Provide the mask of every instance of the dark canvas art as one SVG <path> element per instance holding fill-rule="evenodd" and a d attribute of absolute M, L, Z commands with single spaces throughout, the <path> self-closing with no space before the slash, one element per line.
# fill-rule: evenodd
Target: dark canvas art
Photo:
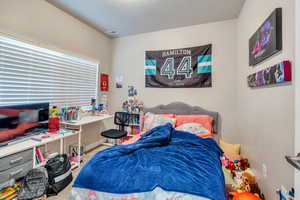
<path fill-rule="evenodd" d="M 250 66 L 253 66 L 263 61 L 278 52 L 282 50 L 282 8 L 276 8 L 272 13 L 260 27 L 249 40 L 249 62 Z"/>
<path fill-rule="evenodd" d="M 249 87 L 260 87 L 268 85 L 276 84 L 280 83 L 289 82 L 292 80 L 291 69 L 291 62 L 289 61 L 283 61 L 283 62 L 255 73 L 248 76 L 248 83 Z"/>
<path fill-rule="evenodd" d="M 212 46 L 210 43 L 209 45 L 187 48 L 165 50 L 155 51 L 146 51 L 145 56 L 145 87 L 164 88 L 197 88 L 212 87 L 212 80 L 211 76 L 212 68 Z"/>

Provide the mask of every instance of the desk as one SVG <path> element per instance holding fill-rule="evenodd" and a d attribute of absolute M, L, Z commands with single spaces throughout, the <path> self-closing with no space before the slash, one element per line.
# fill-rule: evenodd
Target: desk
<path fill-rule="evenodd" d="M 13 144 L 3 147 L 0 148 L 0 158 L 2 158 L 8 156 L 24 151 L 31 149 L 33 149 L 33 167 L 36 168 L 46 164 L 46 161 L 42 163 L 37 165 L 36 162 L 36 148 L 39 146 L 45 145 L 51 142 L 58 141 L 60 141 L 60 153 L 63 153 L 63 140 L 68 137 L 73 136 L 78 134 L 80 132 L 73 132 L 71 133 L 66 133 L 65 135 L 57 134 L 50 134 L 52 135 L 48 138 L 46 138 L 41 141 L 37 141 L 30 139 L 17 143 Z M 77 165 L 72 168 L 78 167 L 78 163 Z"/>
<path fill-rule="evenodd" d="M 61 124 L 65 125 L 78 126 L 80 127 L 81 126 L 92 123 L 100 121 L 114 117 L 112 116 L 114 115 L 110 115 L 106 114 L 108 115 L 92 116 L 87 116 L 83 118 L 80 120 L 75 120 L 71 122 L 61 122 Z"/>
<path fill-rule="evenodd" d="M 80 167 L 81 153 L 81 147 L 80 149 L 81 144 L 82 130 L 82 126 L 93 123 L 102 121 L 103 120 L 113 118 L 113 115 L 112 115 L 104 114 L 106 115 L 92 116 L 88 116 L 84 117 L 80 120 L 76 120 L 69 122 L 61 122 L 61 124 L 68 128 L 68 126 L 75 126 L 79 127 L 78 138 L 78 158 L 79 162 L 78 164 Z M 62 143 L 61 145 L 63 145 Z"/>
<path fill-rule="evenodd" d="M 73 122 L 69 122 L 67 123 L 63 122 L 62 124 L 66 125 L 79 126 L 79 131 L 76 131 L 71 133 L 67 133 L 63 135 L 59 134 L 52 134 L 51 137 L 43 139 L 42 141 L 35 141 L 31 139 L 26 140 L 21 142 L 9 145 L 4 147 L 0 147 L 0 158 L 1 158 L 12 155 L 16 153 L 17 153 L 31 149 L 33 149 L 33 167 L 38 167 L 46 163 L 42 163 L 38 165 L 37 166 L 35 160 L 36 147 L 48 144 L 49 143 L 56 141 L 60 141 L 60 153 L 62 154 L 64 150 L 63 149 L 64 139 L 68 137 L 78 135 L 78 146 L 80 147 L 81 145 L 81 136 L 82 126 L 86 124 L 92 123 L 111 118 L 114 116 L 110 115 L 103 115 L 101 116 L 88 116 L 80 120 Z M 79 157 L 77 165 L 72 166 L 72 168 L 79 167 L 80 165 L 80 148 L 79 149 Z"/>

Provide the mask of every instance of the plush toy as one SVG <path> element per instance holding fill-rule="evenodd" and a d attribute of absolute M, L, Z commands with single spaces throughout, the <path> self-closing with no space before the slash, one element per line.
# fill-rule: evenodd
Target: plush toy
<path fill-rule="evenodd" d="M 242 192 L 244 193 L 230 193 L 233 195 L 233 199 L 231 200 L 261 200 L 259 197 L 251 193 L 247 192 Z"/>
<path fill-rule="evenodd" d="M 265 200 L 265 198 L 259 187 L 257 183 L 253 184 L 250 185 L 251 189 L 251 193 L 256 194 L 263 200 Z"/>
<path fill-rule="evenodd" d="M 250 166 L 248 159 L 247 159 L 244 158 L 240 160 L 240 166 L 241 170 L 245 171 L 246 170 L 251 167 Z"/>
<path fill-rule="evenodd" d="M 235 171 L 235 163 L 227 158 L 226 156 L 223 156 L 221 160 L 223 166 L 227 169 L 232 172 L 234 169 Z"/>
<path fill-rule="evenodd" d="M 244 192 L 252 192 L 251 189 L 251 185 L 257 184 L 256 183 L 256 181 L 254 175 L 249 171 L 245 171 L 247 172 L 242 172 L 242 174 L 238 177 L 235 179 L 237 184 L 236 185 L 235 187 L 236 189 L 239 193 Z"/>

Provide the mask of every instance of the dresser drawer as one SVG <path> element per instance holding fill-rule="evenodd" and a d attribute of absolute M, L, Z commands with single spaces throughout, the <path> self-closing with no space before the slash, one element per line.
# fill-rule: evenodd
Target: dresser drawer
<path fill-rule="evenodd" d="M 29 161 L 31 161 L 32 163 L 33 157 L 33 149 L 29 149 L 29 150 L 24 151 L 14 154 L 1 158 L 0 159 L 0 174 L 3 170 L 4 171 L 23 164 Z"/>
<path fill-rule="evenodd" d="M 13 168 L 7 170 L 2 172 L 0 172 L 0 184 L 3 183 L 4 183 L 13 179 L 18 179 L 25 176 L 33 167 L 33 163 L 34 162 L 30 161 L 23 164 Z"/>

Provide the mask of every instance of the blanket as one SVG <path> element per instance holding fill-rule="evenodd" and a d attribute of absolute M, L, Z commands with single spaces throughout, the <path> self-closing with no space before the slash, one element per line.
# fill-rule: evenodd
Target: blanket
<path fill-rule="evenodd" d="M 83 167 L 74 183 L 74 187 L 83 188 L 103 192 L 122 194 L 135 193 L 153 191 L 157 186 L 164 190 L 191 194 L 196 195 L 214 200 L 225 200 L 225 187 L 224 178 L 221 166 L 220 157 L 223 153 L 217 144 L 213 139 L 204 139 L 189 133 L 175 130 L 170 123 L 155 128 L 142 135 L 141 139 L 132 144 L 126 145 L 115 146 L 99 152 Z"/>

